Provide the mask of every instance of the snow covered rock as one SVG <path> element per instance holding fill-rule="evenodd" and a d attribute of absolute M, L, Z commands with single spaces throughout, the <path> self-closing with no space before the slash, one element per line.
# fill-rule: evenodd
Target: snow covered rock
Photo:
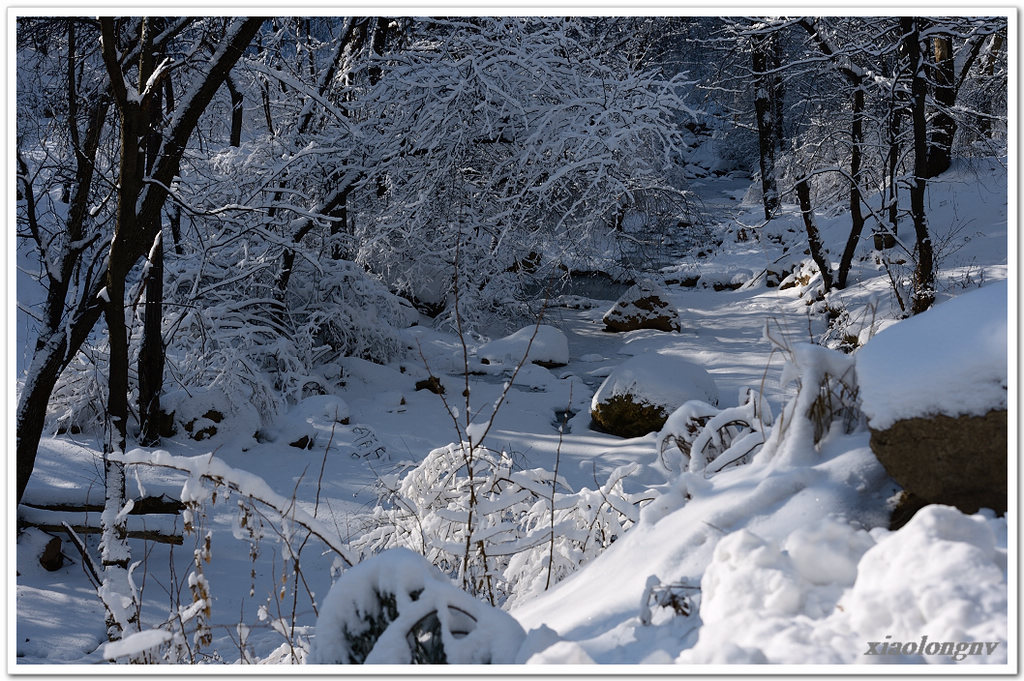
<path fill-rule="evenodd" d="M 606 378 L 592 399 L 591 414 L 594 422 L 607 432 L 624 437 L 638 437 L 661 429 L 669 415 L 689 400 L 699 400 L 714 405 L 718 404 L 718 388 L 709 373 L 700 366 L 677 356 L 655 352 L 636 356 L 622 363 Z"/>
<path fill-rule="evenodd" d="M 872 433 L 870 446 L 894 480 L 924 503 L 951 504 L 970 514 L 986 507 L 1004 513 L 1007 507 L 1007 284 L 1001 282 L 961 296 L 882 331 L 857 353 L 856 363 L 863 405 Z"/>
<path fill-rule="evenodd" d="M 395 664 L 423 663 L 432 664 L 512 664 L 526 636 L 522 627 L 508 614 L 474 598 L 456 587 L 423 557 L 405 548 L 393 548 L 356 565 L 342 575 L 330 590 L 321 608 L 309 657 L 309 662 L 327 664 L 376 663 Z"/>
<path fill-rule="evenodd" d="M 640 282 L 628 289 L 603 317 L 607 330 L 615 332 L 623 332 L 644 329 L 653 329 L 669 332 L 682 330 L 677 310 L 667 302 L 667 295 L 663 289 L 653 282 Z"/>
<path fill-rule="evenodd" d="M 568 364 L 569 358 L 568 340 L 565 334 L 557 328 L 547 325 L 531 326 L 523 328 L 508 336 L 486 343 L 477 350 L 477 357 L 485 364 L 517 365 L 527 353 L 529 347 L 528 361 L 547 367 L 562 366 Z"/>
<path fill-rule="evenodd" d="M 255 408 L 239 395 L 230 395 L 217 387 L 187 391 L 183 389 L 170 392 L 162 398 L 162 409 L 173 418 L 174 423 L 192 439 L 199 441 L 212 441 L 214 445 L 219 444 L 234 434 L 251 434 L 259 428 L 260 418 Z"/>
<path fill-rule="evenodd" d="M 993 409 L 1005 409 L 1007 404 L 1007 283 L 1003 281 L 981 288 L 938 305 L 926 312 L 889 327 L 879 333 L 857 353 L 856 362 L 864 412 L 874 430 L 885 430 L 898 420 L 940 414 L 954 417 L 962 415 L 982 416 Z"/>

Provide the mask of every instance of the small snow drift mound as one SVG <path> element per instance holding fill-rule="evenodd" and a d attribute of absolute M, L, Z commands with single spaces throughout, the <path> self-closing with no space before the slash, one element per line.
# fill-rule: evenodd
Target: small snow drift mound
<path fill-rule="evenodd" d="M 872 431 L 871 448 L 892 477 L 923 503 L 946 503 L 969 513 L 988 507 L 1003 513 L 1007 507 L 1007 284 L 1003 281 L 956 298 L 883 331 L 858 352 L 856 362 L 863 404 Z"/>
<path fill-rule="evenodd" d="M 607 330 L 614 332 L 624 332 L 642 329 L 651 329 L 669 332 L 677 332 L 681 330 L 681 324 L 677 310 L 667 300 L 667 295 L 663 289 L 653 282 L 642 282 L 630 287 L 603 317 Z"/>
<path fill-rule="evenodd" d="M 525 636 L 523 629 L 511 616 L 472 597 L 454 586 L 422 557 L 405 548 L 395 548 L 358 564 L 342 575 L 331 589 L 321 608 L 309 657 L 311 663 L 334 664 L 369 663 L 402 664 L 512 664 Z"/>
<path fill-rule="evenodd" d="M 960 643 L 988 642 L 988 646 L 975 646 L 971 663 L 1006 663 L 1007 597 L 1005 550 L 998 548 L 997 534 L 1005 533 L 1005 521 L 980 516 L 967 516 L 948 506 L 928 506 L 898 533 L 876 530 L 871 533 L 831 519 L 816 528 L 794 530 L 783 542 L 773 542 L 745 529 L 721 539 L 702 580 L 701 631 L 696 645 L 679 656 L 680 663 L 893 663 L 943 663 L 965 661 L 971 648 Z"/>
<path fill-rule="evenodd" d="M 528 354 L 527 360 L 545 367 L 563 366 L 569 362 L 568 340 L 564 333 L 557 328 L 547 325 L 525 327 L 508 336 L 486 343 L 477 350 L 477 356 L 483 364 L 516 365 Z"/>
<path fill-rule="evenodd" d="M 210 444 L 221 444 L 232 437 L 231 433 L 241 433 L 252 434 L 259 428 L 260 416 L 252 405 L 245 402 L 241 395 L 230 395 L 218 388 L 205 388 L 188 391 L 183 389 L 168 393 L 162 399 L 162 408 L 171 415 L 175 424 L 191 438 L 197 441 L 214 441 Z"/>
<path fill-rule="evenodd" d="M 638 437 L 661 429 L 669 415 L 685 402 L 697 400 L 717 405 L 719 395 L 715 382 L 705 369 L 696 364 L 673 355 L 655 352 L 636 356 L 624 362 L 607 377 L 592 399 L 591 413 L 595 423 L 608 432 L 623 437 Z"/>

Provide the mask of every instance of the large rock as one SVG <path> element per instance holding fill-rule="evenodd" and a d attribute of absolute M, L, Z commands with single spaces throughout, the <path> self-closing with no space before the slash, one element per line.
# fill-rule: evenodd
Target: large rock
<path fill-rule="evenodd" d="M 1007 507 L 1007 450 L 1008 446 L 1007 395 L 1007 283 L 999 282 L 935 306 L 931 310 L 886 328 L 860 349 L 855 358 L 863 410 L 871 430 L 871 448 L 891 476 L 900 484 L 915 507 L 927 504 L 950 504 L 969 514 L 986 507 L 1004 513 Z"/>
<path fill-rule="evenodd" d="M 1003 513 L 1007 510 L 1007 491 L 1008 411 L 1000 408 L 981 416 L 964 415 L 956 417 L 937 415 L 900 420 L 885 430 L 871 430 L 870 447 L 894 480 L 925 504 L 936 503 L 955 506 L 965 513 L 974 513 L 984 507 Z"/>
<path fill-rule="evenodd" d="M 642 329 L 651 329 L 669 332 L 677 332 L 681 330 L 681 324 L 677 310 L 667 300 L 667 295 L 661 287 L 652 282 L 641 282 L 629 288 L 603 317 L 607 331 L 624 332 Z"/>
<path fill-rule="evenodd" d="M 604 431 L 624 437 L 638 437 L 661 429 L 670 414 L 685 402 L 699 400 L 718 405 L 718 389 L 712 377 L 699 365 L 668 353 L 647 353 L 627 360 L 613 371 L 604 381 L 592 399 L 591 414 L 594 423 Z"/>

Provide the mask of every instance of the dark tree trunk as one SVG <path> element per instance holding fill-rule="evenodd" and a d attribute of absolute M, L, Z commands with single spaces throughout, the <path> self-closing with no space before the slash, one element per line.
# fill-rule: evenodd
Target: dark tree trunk
<path fill-rule="evenodd" d="M 243 103 L 244 97 L 242 92 L 237 89 L 230 75 L 225 81 L 230 96 L 232 109 L 229 145 L 233 147 L 239 147 L 241 144 L 241 138 L 243 122 Z"/>
<path fill-rule="evenodd" d="M 166 353 L 162 335 L 164 252 L 161 233 L 151 251 L 145 281 L 145 298 L 142 341 L 139 353 L 137 370 L 139 393 L 140 445 L 153 446 L 159 443 L 162 422 L 160 398 L 162 391 Z"/>
<path fill-rule="evenodd" d="M 920 27 L 916 18 L 903 17 L 901 21 L 901 28 L 904 35 L 905 53 L 909 62 L 911 85 L 911 113 L 913 133 L 914 159 L 913 175 L 910 179 L 910 193 L 911 215 L 915 230 L 917 257 L 914 280 L 914 289 L 911 310 L 913 315 L 927 310 L 933 304 L 935 295 L 934 278 L 933 247 L 928 230 L 925 206 L 926 173 L 928 166 L 928 148 L 926 112 L 927 84 L 923 71 L 924 61 L 920 45 Z"/>
<path fill-rule="evenodd" d="M 956 121 L 952 115 L 956 97 L 954 58 L 952 47 L 952 38 L 948 35 L 939 35 L 931 38 L 932 58 L 928 70 L 931 77 L 936 111 L 932 119 L 928 144 L 928 160 L 924 176 L 930 179 L 949 169 L 951 162 L 951 150 L 957 127 Z"/>
<path fill-rule="evenodd" d="M 140 443 L 144 446 L 155 446 L 160 441 L 160 396 L 162 391 L 165 360 L 165 349 L 162 336 L 164 252 L 161 231 L 150 250 L 144 278 L 145 300 L 143 315 L 143 332 L 137 367 L 139 395 L 138 406 L 140 433 Z M 159 151 L 161 140 L 163 95 L 168 92 L 173 99 L 173 87 L 156 88 L 154 98 L 142 115 L 148 118 L 148 123 L 145 165 L 147 174 L 152 173 Z M 159 28 L 162 19 L 152 19 L 155 28 Z"/>
<path fill-rule="evenodd" d="M 846 287 L 848 276 L 865 223 L 862 207 L 861 179 L 862 171 L 863 124 L 865 103 L 865 92 L 860 78 L 854 84 L 851 136 L 850 191 L 851 230 L 840 261 L 836 287 L 842 289 Z"/>
<path fill-rule="evenodd" d="M 986 55 L 983 62 L 982 69 L 983 73 L 990 78 L 994 75 L 996 63 L 999 61 L 999 56 L 1002 51 L 1004 40 L 1002 34 L 996 33 L 992 38 Z M 980 134 L 984 137 L 991 139 L 995 131 L 990 114 L 994 111 L 991 94 L 986 98 L 988 104 L 978 118 L 978 129 Z"/>
<path fill-rule="evenodd" d="M 771 37 L 755 36 L 752 40 L 752 63 L 755 79 L 755 96 L 754 101 L 759 143 L 759 160 L 761 175 L 762 197 L 765 219 L 770 220 L 779 207 L 780 199 L 776 180 L 775 155 L 778 144 L 778 133 L 772 94 L 774 78 L 768 72 L 770 43 Z"/>
<path fill-rule="evenodd" d="M 785 82 L 780 73 L 783 59 L 780 36 L 776 34 L 770 39 L 769 64 L 772 72 L 768 77 L 770 88 L 769 92 L 772 100 L 772 111 L 774 116 L 776 144 L 779 152 L 784 152 L 786 147 L 785 88 Z"/>
<path fill-rule="evenodd" d="M 129 367 L 128 336 L 125 320 L 125 280 L 133 262 L 125 243 L 137 235 L 138 200 L 142 190 L 142 178 L 146 173 L 146 153 L 153 145 L 147 102 L 128 97 L 117 56 L 114 19 L 101 18 L 102 52 L 111 80 L 120 122 L 120 148 L 114 231 L 109 251 L 105 295 L 104 315 L 108 332 L 107 437 L 104 446 L 105 503 L 102 518 L 101 560 L 104 574 L 102 591 L 109 590 L 117 597 L 131 592 L 126 587 L 130 552 L 126 544 L 127 524 L 121 510 L 126 503 L 125 464 L 119 457 L 125 453 L 127 446 Z M 139 28 L 139 81 L 145 84 L 152 72 L 152 27 L 149 19 L 143 19 Z M 124 630 L 130 623 L 108 608 L 106 624 L 108 640 L 117 640 L 129 633 Z"/>
<path fill-rule="evenodd" d="M 16 487 L 17 503 L 21 501 L 33 470 L 38 446 L 44 426 L 50 397 L 60 375 L 81 347 L 103 312 L 103 307 L 96 296 L 100 283 L 87 299 L 88 303 L 73 315 L 67 328 L 59 328 L 49 335 L 43 348 L 36 351 L 28 373 L 30 378 L 20 393 L 16 416 Z M 100 282 L 105 281 L 105 275 L 101 275 Z"/>
<path fill-rule="evenodd" d="M 805 227 L 807 233 L 810 252 L 812 258 L 818 267 L 822 277 L 824 293 L 829 293 L 833 287 L 831 268 L 831 264 L 823 245 L 819 231 L 815 223 L 810 198 L 810 192 L 806 179 L 801 179 L 796 185 L 796 191 Z"/>
<path fill-rule="evenodd" d="M 902 111 L 897 102 L 893 101 L 891 110 L 889 114 L 887 136 L 888 150 L 886 164 L 888 191 L 886 199 L 887 203 L 887 215 L 890 229 L 893 235 L 898 235 L 898 199 L 899 193 L 897 173 L 900 153 L 900 136 L 902 125 Z"/>

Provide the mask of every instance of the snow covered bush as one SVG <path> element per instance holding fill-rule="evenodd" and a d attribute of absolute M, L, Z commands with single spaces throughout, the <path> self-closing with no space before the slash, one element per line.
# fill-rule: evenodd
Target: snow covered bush
<path fill-rule="evenodd" d="M 456 587 L 423 557 L 403 548 L 393 548 L 362 562 L 343 574 L 333 586 L 322 604 L 308 661 L 323 664 L 385 663 L 390 664 L 512 664 L 525 636 L 523 629 L 511 616 L 476 599 Z"/>
<path fill-rule="evenodd" d="M 669 470 L 714 473 L 730 466 L 748 463 L 766 440 L 772 423 L 771 407 L 757 391 L 747 388 L 740 406 L 720 410 L 700 400 L 686 402 L 670 415 L 658 436 L 659 450 L 663 462 Z"/>
<path fill-rule="evenodd" d="M 646 211 L 656 196 L 658 206 L 672 206 L 673 219 L 686 211 L 684 194 L 666 181 L 682 143 L 677 126 L 665 124 L 687 109 L 679 96 L 683 82 L 630 60 L 622 51 L 609 51 L 592 32 L 600 28 L 578 18 L 512 17 L 479 17 L 418 20 L 405 24 L 403 49 L 381 55 L 387 74 L 348 106 L 361 121 L 389 121 L 384 135 L 367 125 L 361 144 L 372 179 L 355 190 L 351 200 L 357 261 L 380 275 L 390 286 L 414 297 L 451 308 L 451 284 L 457 277 L 474 311 L 502 313 L 504 304 L 531 275 L 518 265 L 539 252 L 567 262 L 579 254 L 604 255 L 610 240 L 633 237 L 616 230 L 616 222 L 635 208 Z M 462 264 L 457 275 L 452 263 L 457 243 Z"/>
<path fill-rule="evenodd" d="M 341 356 L 356 356 L 382 362 L 392 359 L 403 350 L 397 331 L 406 325 L 406 314 L 396 298 L 382 284 L 350 261 L 327 259 L 297 263 L 292 283 L 282 298 L 260 274 L 258 265 L 244 258 L 252 258 L 259 244 L 250 244 L 251 248 L 222 252 L 193 272 L 183 271 L 175 288 L 182 291 L 175 315 L 164 324 L 173 333 L 168 355 L 168 370 L 176 383 L 190 391 L 198 387 L 218 387 L 234 405 L 251 404 L 265 419 L 279 413 L 308 395 L 324 393 L 333 386 L 321 367 Z M 231 270 L 252 275 L 248 277 L 230 276 Z"/>
<path fill-rule="evenodd" d="M 616 468 L 599 490 L 572 490 L 563 478 L 541 468 L 516 470 L 510 454 L 475 446 L 471 456 L 466 443 L 438 448 L 403 476 L 393 475 L 380 479 L 385 495 L 369 521 L 373 527 L 352 542 L 352 547 L 366 554 L 401 546 L 419 552 L 472 595 L 506 606 L 541 591 L 573 572 L 582 564 L 600 553 L 637 521 L 642 496 L 624 493 L 621 482 L 636 466 Z"/>
<path fill-rule="evenodd" d="M 790 344 L 784 339 L 774 336 L 770 326 L 766 325 L 765 337 L 787 358 L 780 381 L 783 386 L 791 384 L 796 386 L 797 393 L 784 407 L 759 456 L 769 458 L 781 455 L 793 464 L 814 462 L 813 456 L 826 436 L 840 432 L 851 433 L 864 426 L 864 417 L 861 411 L 854 357 L 838 351 L 807 343 Z"/>

